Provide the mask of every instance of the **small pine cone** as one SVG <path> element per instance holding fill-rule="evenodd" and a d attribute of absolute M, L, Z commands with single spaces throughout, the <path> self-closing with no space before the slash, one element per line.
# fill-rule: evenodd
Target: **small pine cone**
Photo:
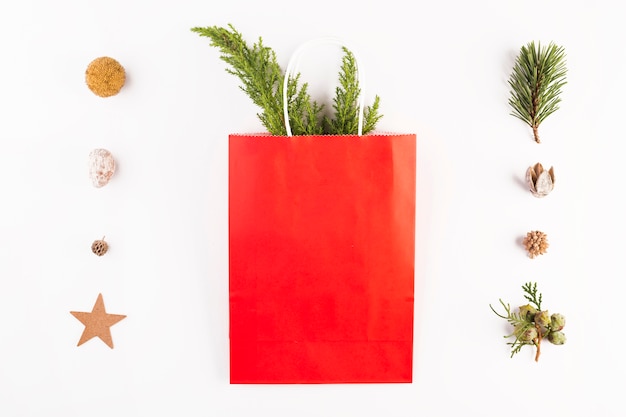
<path fill-rule="evenodd" d="M 98 256 L 101 256 L 105 254 L 108 250 L 108 246 L 107 242 L 103 239 L 99 240 L 96 240 L 92 243 L 91 248 L 92 252 Z"/>
<path fill-rule="evenodd" d="M 528 232 L 523 242 L 526 249 L 531 259 L 539 255 L 546 253 L 549 246 L 547 239 L 547 235 L 540 231 L 532 231 Z"/>

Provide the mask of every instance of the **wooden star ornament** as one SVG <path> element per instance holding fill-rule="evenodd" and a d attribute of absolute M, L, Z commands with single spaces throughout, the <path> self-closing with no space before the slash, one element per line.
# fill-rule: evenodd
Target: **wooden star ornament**
<path fill-rule="evenodd" d="M 125 315 L 110 314 L 106 313 L 102 294 L 99 294 L 91 312 L 79 312 L 71 311 L 70 313 L 80 321 L 85 327 L 77 346 L 81 345 L 87 341 L 95 337 L 98 337 L 113 350 L 113 342 L 110 330 L 110 327 L 117 323 L 126 317 Z"/>

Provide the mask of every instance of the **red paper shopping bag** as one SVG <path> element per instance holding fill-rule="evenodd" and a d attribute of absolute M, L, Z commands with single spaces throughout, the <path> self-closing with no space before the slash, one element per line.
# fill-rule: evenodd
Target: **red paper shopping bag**
<path fill-rule="evenodd" d="M 339 383 L 362 382 L 412 382 L 415 203 L 415 134 L 379 134 L 362 136 L 307 136 L 231 135 L 229 139 L 229 225 L 230 361 L 231 383 Z"/>
<path fill-rule="evenodd" d="M 382 134 L 362 135 L 364 102 L 359 100 L 358 135 L 292 136 L 287 106 L 288 80 L 299 50 L 288 64 L 283 87 L 284 118 L 287 136 L 233 134 L 229 138 L 229 257 L 230 373 L 231 383 L 331 383 L 412 382 L 415 221 L 415 170 L 416 138 L 414 134 Z"/>

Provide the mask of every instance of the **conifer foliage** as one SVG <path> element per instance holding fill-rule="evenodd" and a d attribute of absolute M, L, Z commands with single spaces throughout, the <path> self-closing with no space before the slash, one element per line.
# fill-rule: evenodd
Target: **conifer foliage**
<path fill-rule="evenodd" d="M 521 48 L 508 82 L 511 92 L 509 103 L 513 109 L 512 115 L 522 120 L 532 128 L 535 141 L 540 144 L 538 127 L 547 117 L 559 109 L 561 89 L 566 83 L 566 73 L 567 73 L 564 48 L 551 42 L 547 47 L 542 47 L 540 43 L 531 42 Z"/>
<path fill-rule="evenodd" d="M 227 28 L 215 26 L 209 27 L 193 27 L 192 31 L 209 38 L 212 46 L 218 48 L 221 53 L 220 58 L 229 65 L 227 72 L 238 77 L 242 83 L 240 87 L 262 111 L 258 116 L 264 127 L 273 135 L 285 135 L 286 131 L 283 108 L 284 104 L 283 99 L 284 72 L 278 63 L 274 50 L 264 45 L 261 37 L 250 47 L 239 32 L 230 23 Z M 287 90 L 289 120 L 293 135 L 348 134 L 357 134 L 358 115 L 359 107 L 357 102 L 360 92 L 354 56 L 347 48 L 343 48 L 344 54 L 333 104 L 334 114 L 332 118 L 323 115 L 324 105 L 313 100 L 308 92 L 308 83 L 300 83 L 300 73 L 288 79 Z M 377 122 L 383 116 L 378 113 L 380 98 L 376 96 L 373 105 L 364 107 L 363 135 L 374 130 Z"/>

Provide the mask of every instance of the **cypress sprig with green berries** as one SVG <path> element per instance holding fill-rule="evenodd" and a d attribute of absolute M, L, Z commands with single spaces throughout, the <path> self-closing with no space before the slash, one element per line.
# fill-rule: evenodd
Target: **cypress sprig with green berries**
<path fill-rule="evenodd" d="M 537 284 L 529 282 L 522 286 L 524 298 L 530 303 L 519 307 L 518 312 L 512 312 L 510 305 L 505 303 L 500 299 L 499 301 L 505 310 L 505 314 L 501 314 L 496 311 L 490 303 L 489 308 L 499 317 L 505 319 L 514 329 L 512 333 L 503 337 L 508 338 L 514 337 L 515 341 L 507 343 L 511 348 L 511 358 L 516 354 L 520 352 L 523 347 L 528 345 L 536 347 L 535 361 L 538 361 L 541 351 L 541 342 L 543 338 L 547 338 L 552 344 L 561 345 L 566 342 L 566 338 L 562 330 L 565 324 L 565 317 L 558 313 L 550 315 L 547 310 L 542 310 L 541 306 L 542 300 L 542 294 L 537 292 Z"/>
<path fill-rule="evenodd" d="M 240 87 L 263 111 L 257 115 L 264 127 L 273 135 L 286 135 L 286 130 L 283 109 L 283 94 L 284 72 L 278 64 L 275 52 L 270 48 L 264 45 L 261 37 L 252 47 L 248 46 L 243 37 L 230 23 L 227 28 L 217 27 L 195 27 L 190 30 L 211 40 L 211 45 L 221 50 L 220 58 L 230 66 L 226 71 L 238 77 L 242 83 Z M 304 83 L 300 86 L 300 73 L 288 80 L 287 91 L 289 120 L 293 135 L 348 134 L 357 134 L 358 106 L 357 102 L 360 92 L 354 55 L 345 47 L 339 79 L 340 86 L 336 90 L 333 107 L 335 111 L 333 118 L 321 115 L 325 107 L 312 100 L 308 91 L 308 84 Z M 373 105 L 365 107 L 364 112 L 363 134 L 373 131 L 378 121 L 382 116 L 378 113 L 380 97 L 376 96 Z"/>
<path fill-rule="evenodd" d="M 508 82 L 511 89 L 511 94 L 509 102 L 513 109 L 512 115 L 522 120 L 532 128 L 535 141 L 540 144 L 538 127 L 547 117 L 559 109 L 561 89 L 566 83 L 566 73 L 567 73 L 564 48 L 551 42 L 547 47 L 542 47 L 540 43 L 531 42 L 521 48 Z"/>

